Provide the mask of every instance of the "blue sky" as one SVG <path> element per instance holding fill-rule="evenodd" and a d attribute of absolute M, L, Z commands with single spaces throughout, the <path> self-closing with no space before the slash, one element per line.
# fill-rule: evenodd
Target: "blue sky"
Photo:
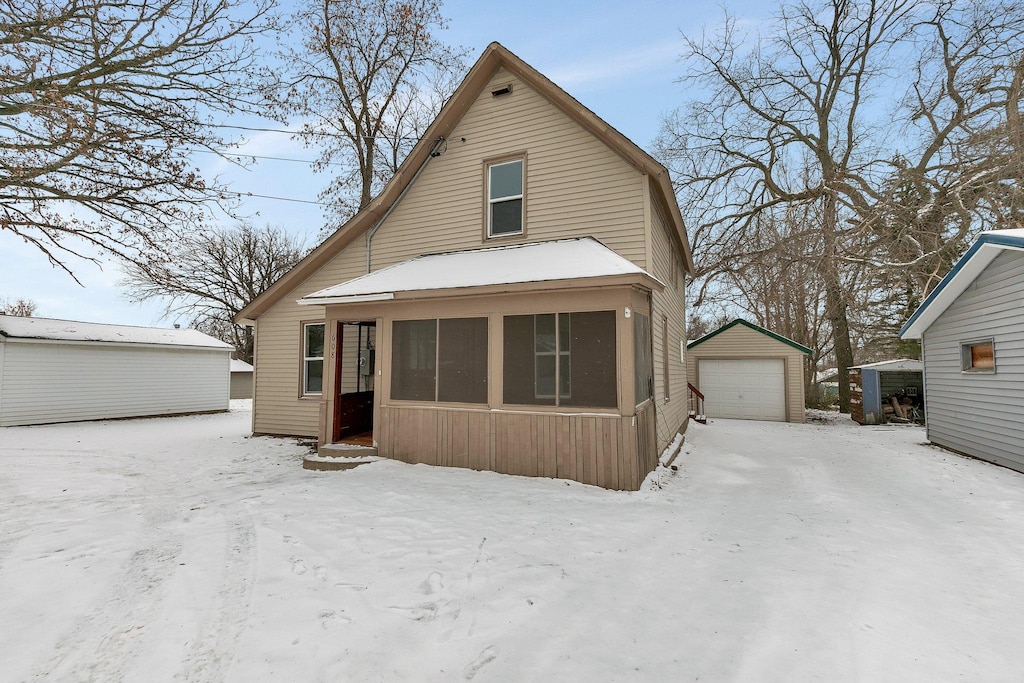
<path fill-rule="evenodd" d="M 636 143 L 648 149 L 657 133 L 662 115 L 685 102 L 684 87 L 674 82 L 683 69 L 677 60 L 681 49 L 680 30 L 692 35 L 719 22 L 723 13 L 718 3 L 646 2 L 568 2 L 532 0 L 520 3 L 482 3 L 477 0 L 451 0 L 444 5 L 444 13 L 449 19 L 446 41 L 469 49 L 468 64 L 473 62 L 490 42 L 498 40 Z M 115 261 L 105 261 L 101 267 L 80 260 L 69 263 L 84 287 L 50 265 L 41 253 L 5 232 L 0 232 L 0 298 L 29 298 L 38 304 L 37 316 L 122 324 L 170 326 L 176 319 L 164 316 L 162 303 L 129 304 L 117 284 L 121 276 Z M 313 201 L 328 178 L 312 173 L 304 163 L 264 161 L 244 171 L 215 158 L 196 158 L 196 163 L 208 176 L 220 176 L 234 191 Z M 247 198 L 240 209 L 257 223 L 280 225 L 313 243 L 324 221 L 319 207 L 303 203 Z M 280 133 L 252 133 L 246 153 L 311 160 L 315 153 Z M 730 4 L 730 11 L 755 22 L 771 11 L 772 5 Z M 267 127 L 281 127 L 268 120 Z"/>

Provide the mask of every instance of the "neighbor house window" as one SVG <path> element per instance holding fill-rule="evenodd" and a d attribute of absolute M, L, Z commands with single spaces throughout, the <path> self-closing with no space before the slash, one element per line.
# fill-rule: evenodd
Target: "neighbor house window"
<path fill-rule="evenodd" d="M 308 395 L 322 394 L 323 386 L 325 323 L 305 323 L 303 327 L 303 394 Z"/>
<path fill-rule="evenodd" d="M 670 358 L 669 347 L 669 325 L 667 315 L 663 315 L 662 320 L 662 338 L 663 372 L 664 399 L 667 403 L 670 399 L 670 379 L 671 375 L 669 362 Z"/>
<path fill-rule="evenodd" d="M 617 407 L 615 317 L 615 311 L 592 312 L 505 316 L 503 323 L 504 366 L 503 371 L 503 401 L 507 404 L 541 405 L 587 407 Z"/>
<path fill-rule="evenodd" d="M 650 317 L 644 314 L 636 313 L 634 317 L 634 367 L 635 403 L 639 404 L 653 397 L 653 359 L 652 354 Z"/>
<path fill-rule="evenodd" d="M 523 234 L 524 212 L 524 159 L 491 164 L 487 168 L 487 233 L 489 237 L 518 234 Z"/>
<path fill-rule="evenodd" d="M 995 373 L 994 350 L 994 340 L 987 340 L 961 344 L 962 371 L 968 372 Z"/>
<path fill-rule="evenodd" d="M 454 319 L 397 321 L 393 322 L 391 398 L 402 400 L 437 401 L 468 403 L 487 403 L 487 318 Z"/>

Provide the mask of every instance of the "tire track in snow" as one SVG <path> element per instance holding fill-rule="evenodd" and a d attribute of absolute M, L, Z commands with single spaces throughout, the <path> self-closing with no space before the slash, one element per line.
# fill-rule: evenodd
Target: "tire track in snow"
<path fill-rule="evenodd" d="M 230 520 L 228 526 L 226 557 L 219 584 L 217 606 L 213 620 L 204 625 L 201 633 L 188 652 L 183 671 L 174 677 L 178 680 L 195 681 L 224 680 L 226 671 L 238 650 L 235 646 L 245 629 L 251 606 L 251 598 L 255 580 L 256 536 L 255 521 L 250 509 L 252 503 L 244 501 L 245 513 Z"/>

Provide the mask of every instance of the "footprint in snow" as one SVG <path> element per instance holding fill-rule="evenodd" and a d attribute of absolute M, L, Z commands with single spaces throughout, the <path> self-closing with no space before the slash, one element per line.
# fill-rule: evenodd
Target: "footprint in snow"
<path fill-rule="evenodd" d="M 464 671 L 464 676 L 465 680 L 472 680 L 483 667 L 498 657 L 498 649 L 492 645 L 487 647 L 479 654 L 477 658 L 466 667 Z"/>
<path fill-rule="evenodd" d="M 423 594 L 428 595 L 436 593 L 443 589 L 442 575 L 438 571 L 433 571 L 428 576 L 420 585 L 420 590 Z"/>
<path fill-rule="evenodd" d="M 295 560 L 292 565 L 292 573 L 298 575 L 302 575 L 306 573 L 307 569 L 305 563 L 301 560 Z"/>
<path fill-rule="evenodd" d="M 317 565 L 314 569 L 314 573 L 317 579 L 322 580 L 326 579 L 327 573 L 327 567 L 323 565 Z"/>

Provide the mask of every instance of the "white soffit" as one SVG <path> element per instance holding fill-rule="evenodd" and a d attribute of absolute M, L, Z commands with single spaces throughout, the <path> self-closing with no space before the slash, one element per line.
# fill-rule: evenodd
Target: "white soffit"
<path fill-rule="evenodd" d="M 604 277 L 620 275 L 644 275 L 658 282 L 645 271 L 592 238 L 581 238 L 420 256 L 331 287 L 314 292 L 298 300 L 302 305 L 349 303 L 392 299 L 397 292 L 439 290 Z"/>

